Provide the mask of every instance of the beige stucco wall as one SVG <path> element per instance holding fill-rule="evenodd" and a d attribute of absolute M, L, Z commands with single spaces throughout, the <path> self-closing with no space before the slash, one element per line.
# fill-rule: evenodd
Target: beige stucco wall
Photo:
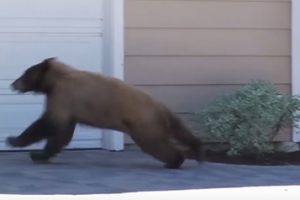
<path fill-rule="evenodd" d="M 290 93 L 291 79 L 291 65 L 290 61 L 291 49 L 291 0 L 204 0 L 125 0 L 125 81 L 133 84 L 161 100 L 178 112 L 181 116 L 186 117 L 189 110 L 201 109 L 212 99 L 223 93 L 239 87 L 253 79 L 266 79 L 274 82 L 282 93 Z M 291 139 L 291 131 L 279 135 L 278 140 L 287 141 Z M 131 142 L 126 136 L 126 143 Z"/>

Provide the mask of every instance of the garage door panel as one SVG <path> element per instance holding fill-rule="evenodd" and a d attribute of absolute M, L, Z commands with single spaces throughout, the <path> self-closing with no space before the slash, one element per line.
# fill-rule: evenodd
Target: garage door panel
<path fill-rule="evenodd" d="M 0 100 L 0 105 L 5 105 L 3 106 L 14 104 L 12 105 L 21 104 L 31 104 L 29 105 L 36 104 L 40 104 L 44 103 L 45 97 L 42 95 L 29 95 L 31 94 L 25 95 L 6 95 L 0 94 L 1 95 Z M 1 88 L 0 91 L 1 93 Z"/>
<path fill-rule="evenodd" d="M 101 49 L 102 41 L 98 38 L 89 38 L 81 42 L 82 39 L 78 39 L 77 42 L 64 43 L 56 42 L 50 42 L 32 43 L 29 45 L 26 43 L 20 43 L 16 42 L 12 43 L 1 43 L 0 56 L 0 69 L 2 73 L 0 73 L 0 79 L 14 79 L 21 75 L 27 68 L 47 58 L 52 57 L 57 57 L 61 60 L 79 69 L 87 70 L 89 71 L 100 72 L 102 63 Z M 9 54 L 6 52 L 13 52 Z M 60 41 L 57 37 L 56 40 Z"/>
<path fill-rule="evenodd" d="M 104 0 L 46 0 L 42 1 L 32 0 L 2 0 L 0 3 L 0 53 L 0 125 L 0 149 L 9 149 L 4 146 L 4 138 L 9 135 L 18 135 L 28 126 L 41 115 L 44 107 L 45 95 L 31 93 L 21 94 L 11 90 L 10 84 L 24 72 L 29 67 L 42 61 L 46 58 L 57 57 L 62 61 L 76 68 L 83 70 L 98 72 L 102 72 L 103 50 L 103 40 L 102 36 L 103 30 L 103 8 Z M 101 147 L 102 130 L 100 129 L 77 125 L 73 140 L 71 144 L 67 148 L 84 148 Z M 26 149 L 40 148 L 44 145 L 34 145 Z"/>
<path fill-rule="evenodd" d="M 9 87 L 9 83 L 10 83 L 14 80 L 10 80 L 6 82 L 8 83 L 4 85 L 4 83 L 1 88 L 0 86 L 0 95 L 9 95 L 7 96 L 11 95 L 15 95 L 16 93 L 17 92 L 13 92 Z M 0 83 L 1 85 L 1 81 Z M 1 102 L 1 98 L 0 100 Z"/>
<path fill-rule="evenodd" d="M 60 19 L 46 18 L 42 19 L 34 18 L 27 19 L 29 18 L 0 18 L 0 32 L 10 31 L 16 33 L 21 33 L 25 31 L 23 30 L 29 30 L 30 33 L 37 32 L 35 31 L 46 30 L 55 33 L 55 30 L 65 30 L 72 29 L 76 30 L 75 33 L 79 31 L 75 28 L 84 28 L 88 30 L 94 32 L 92 33 L 102 32 L 103 25 L 103 21 L 98 19 L 90 19 L 81 18 L 77 19 L 65 18 Z M 87 31 L 85 30 L 80 30 L 80 32 L 83 31 Z"/>
<path fill-rule="evenodd" d="M 28 126 L 42 114 L 43 109 L 43 105 L 41 104 L 4 104 L 0 105 L 0 130 L 4 128 L 23 128 Z"/>
<path fill-rule="evenodd" d="M 23 93 L 25 94 L 20 94 L 14 91 L 10 88 L 10 84 L 14 81 L 12 80 L 0 80 L 0 96 L 1 94 L 0 100 L 0 104 L 43 104 L 45 99 L 45 95 L 33 93 L 34 92 Z"/>
<path fill-rule="evenodd" d="M 66 148 L 66 149 L 70 149 L 87 148 L 85 149 L 94 148 L 99 148 L 99 146 L 102 146 L 98 144 L 102 141 L 96 140 L 79 140 L 73 139 Z M 0 149 L 11 150 L 9 151 L 27 150 L 39 150 L 43 149 L 44 146 L 46 142 L 45 141 L 41 141 L 41 142 L 36 143 L 24 148 L 7 148 L 5 142 L 0 142 Z"/>
<path fill-rule="evenodd" d="M 6 89 L 8 92 L 9 86 L 12 82 L 14 80 L 10 79 L 0 79 L 0 89 Z"/>
<path fill-rule="evenodd" d="M 35 0 L 0 0 L 0 18 L 45 18 L 58 18 L 56 19 L 63 18 L 93 18 L 100 19 L 102 16 L 103 1 L 99 0 L 45 0 L 41 1 Z M 43 4 L 42 6 L 38 6 L 38 4 Z"/>
<path fill-rule="evenodd" d="M 88 129 L 84 129 L 83 126 L 79 125 L 78 125 L 74 133 L 74 138 L 73 136 L 72 140 L 98 140 L 98 142 L 100 142 L 99 139 L 100 141 L 102 137 L 101 134 L 101 130 L 95 129 L 94 129 L 90 131 Z M 22 128 L 2 128 L 0 129 L 1 133 L 0 142 L 4 142 L 6 137 L 11 136 L 16 136 L 23 132 L 26 127 Z M 80 133 L 80 134 L 77 133 L 81 132 Z"/>
<path fill-rule="evenodd" d="M 98 33 L 93 33 L 87 34 L 81 33 L 65 34 L 56 32 L 56 33 L 22 33 L 23 34 L 17 33 L 0 33 L 1 35 L 0 39 L 0 43 L 21 44 L 24 43 L 28 45 L 28 44 L 41 43 L 54 43 L 63 44 L 61 43 L 74 44 L 91 43 L 91 44 L 95 43 L 95 38 L 101 39 L 100 38 L 98 38 L 102 36 Z"/>
<path fill-rule="evenodd" d="M 17 104 L 13 105 L 11 104 L 8 104 L 4 105 L 0 105 L 0 113 L 1 111 L 0 119 L 0 140 L 1 142 L 1 137 L 6 133 L 1 133 L 1 132 L 5 130 L 9 131 L 10 129 L 9 134 L 11 134 L 15 132 L 20 133 L 23 129 L 27 127 L 41 115 L 43 111 L 43 105 L 41 104 Z M 100 139 L 101 137 L 101 130 L 96 128 L 92 128 L 87 126 L 81 125 L 77 125 L 76 128 L 74 137 L 78 139 L 82 139 L 86 138 L 91 139 Z"/>
<path fill-rule="evenodd" d="M 17 26 L 5 25 L 10 23 L 9 19 L 7 23 L 5 23 L 0 18 L 0 34 L 6 34 L 8 33 L 12 35 L 29 34 L 43 34 L 48 35 L 53 34 L 51 35 L 58 34 L 89 34 L 98 35 L 102 33 L 103 31 L 101 27 L 99 27 L 99 23 L 96 21 L 92 23 L 90 23 L 85 26 L 82 25 L 87 23 L 83 20 L 78 20 L 83 22 L 81 23 L 75 24 L 75 21 L 72 27 L 72 23 L 64 22 L 67 24 L 61 23 L 56 26 L 51 26 L 47 24 L 47 26 L 25 26 L 23 25 L 22 27 L 15 25 Z M 54 19 L 53 21 L 48 20 L 47 19 L 47 23 L 55 23 Z M 19 24 L 21 22 L 17 21 L 19 22 L 15 24 Z M 24 24 L 28 24 L 30 23 L 26 23 Z"/>
<path fill-rule="evenodd" d="M 12 91 L 9 87 L 9 84 L 13 81 L 11 80 L 8 81 L 6 81 L 6 83 L 1 86 L 1 81 L 0 84 L 0 95 L 13 95 L 16 93 Z"/>
<path fill-rule="evenodd" d="M 101 129 L 93 128 L 88 127 L 83 125 L 77 125 L 75 130 L 73 139 L 76 140 L 98 140 L 99 143 L 102 138 L 102 131 Z"/>

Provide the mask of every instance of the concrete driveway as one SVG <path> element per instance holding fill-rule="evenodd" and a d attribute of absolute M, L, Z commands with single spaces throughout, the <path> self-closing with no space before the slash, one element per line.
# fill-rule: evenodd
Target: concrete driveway
<path fill-rule="evenodd" d="M 271 195 L 275 192 L 285 192 L 294 190 L 299 192 L 299 188 L 295 189 L 295 186 L 300 185 L 300 166 L 248 166 L 207 163 L 199 166 L 197 162 L 186 160 L 181 170 L 171 170 L 162 168 L 162 164 L 151 157 L 141 152 L 136 148 L 128 148 L 122 152 L 110 152 L 102 150 L 80 151 L 66 151 L 61 154 L 50 164 L 33 164 L 29 158 L 27 152 L 0 153 L 0 195 L 15 194 L 70 194 L 74 195 L 83 194 L 116 194 L 138 192 L 151 192 L 143 197 L 154 195 L 154 191 L 173 191 L 172 195 L 178 196 L 177 192 L 184 192 L 189 191 L 189 195 L 202 191 L 202 197 L 205 192 L 211 192 L 212 195 L 220 195 L 223 199 L 226 191 L 220 188 L 231 188 L 235 189 L 245 187 L 255 187 L 255 188 L 243 188 L 248 190 L 250 196 L 255 194 L 249 190 L 260 191 L 267 191 L 272 187 L 268 187 L 262 190 L 257 188 L 256 186 L 285 186 L 281 189 L 275 188 L 273 192 L 268 191 L 264 195 Z M 165 197 L 160 192 L 158 197 Z M 231 195 L 238 193 L 226 192 Z M 224 192 L 215 192 L 216 189 Z"/>

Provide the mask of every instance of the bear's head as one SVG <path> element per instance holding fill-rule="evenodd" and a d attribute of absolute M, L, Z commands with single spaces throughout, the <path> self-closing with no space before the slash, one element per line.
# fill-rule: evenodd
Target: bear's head
<path fill-rule="evenodd" d="M 43 90 L 45 89 L 43 84 L 44 78 L 48 71 L 51 66 L 51 61 L 57 58 L 55 57 L 51 58 L 49 58 L 44 60 L 44 61 L 32 66 L 25 70 L 23 74 L 12 83 L 11 84 L 11 88 L 21 93 L 32 92 L 44 92 Z"/>

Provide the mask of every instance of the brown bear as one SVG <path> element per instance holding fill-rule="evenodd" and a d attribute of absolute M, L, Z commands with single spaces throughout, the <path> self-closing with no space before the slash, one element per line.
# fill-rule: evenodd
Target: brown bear
<path fill-rule="evenodd" d="M 71 66 L 60 61 L 56 57 L 49 58 L 25 70 L 23 74 L 11 84 L 12 89 L 21 93 L 32 92 L 46 94 L 45 110 L 41 116 L 21 133 L 18 137 L 6 137 L 6 143 L 13 147 L 24 147 L 40 141 L 46 138 L 47 142 L 42 152 L 30 152 L 30 157 L 33 162 L 45 162 L 54 157 L 71 141 L 77 123 L 93 127 L 116 130 L 128 134 L 144 153 L 148 154 L 160 161 L 164 163 L 164 167 L 176 169 L 180 167 L 185 159 L 192 159 L 200 162 L 204 159 L 202 141 L 191 132 L 179 117 L 162 103 L 153 98 L 148 94 L 125 82 L 116 78 L 107 76 L 101 74 L 76 69 Z"/>

